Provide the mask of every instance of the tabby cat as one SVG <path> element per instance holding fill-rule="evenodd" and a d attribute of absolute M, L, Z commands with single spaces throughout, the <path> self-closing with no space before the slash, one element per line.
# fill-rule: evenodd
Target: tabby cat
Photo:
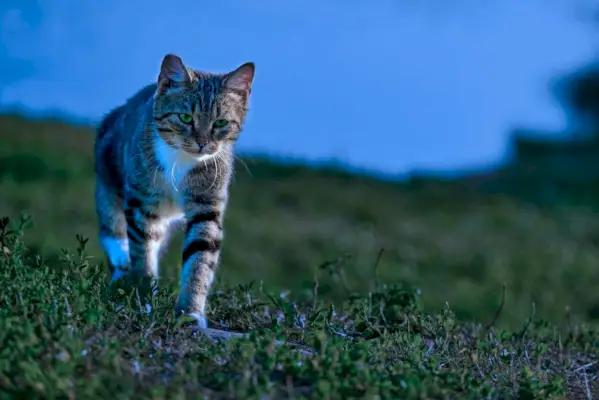
<path fill-rule="evenodd" d="M 175 305 L 175 312 L 193 317 L 201 328 L 207 327 L 206 312 L 206 300 L 218 262 L 223 236 L 222 221 L 228 198 L 228 187 L 233 168 L 233 146 L 243 127 L 255 69 L 254 63 L 248 62 L 229 73 L 219 74 L 197 71 L 186 67 L 180 57 L 169 53 L 163 60 L 157 82 L 144 87 L 124 104 L 107 114 L 99 125 L 95 144 L 96 192 L 96 208 L 99 221 L 99 237 L 111 267 L 113 283 L 122 278 L 157 279 L 160 252 L 164 249 L 172 223 L 180 219 L 186 223 L 180 282 L 180 293 Z"/>

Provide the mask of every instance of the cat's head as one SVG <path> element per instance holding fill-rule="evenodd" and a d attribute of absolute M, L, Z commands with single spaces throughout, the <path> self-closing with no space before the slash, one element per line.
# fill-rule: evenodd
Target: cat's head
<path fill-rule="evenodd" d="M 169 53 L 163 59 L 154 100 L 153 114 L 155 127 L 163 140 L 171 147 L 198 156 L 209 156 L 215 154 L 224 147 L 236 140 L 242 128 L 247 110 L 247 105 L 255 70 L 254 63 L 248 62 L 231 72 L 223 74 L 215 74 L 192 70 L 186 67 L 180 57 Z"/>

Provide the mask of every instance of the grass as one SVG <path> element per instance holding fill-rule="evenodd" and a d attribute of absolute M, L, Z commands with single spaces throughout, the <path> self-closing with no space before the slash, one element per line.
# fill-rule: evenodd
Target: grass
<path fill-rule="evenodd" d="M 599 220 L 591 211 L 579 208 L 540 208 L 500 196 L 485 196 L 459 185 L 419 183 L 418 187 L 375 179 L 330 168 L 314 169 L 302 164 L 280 164 L 263 157 L 244 157 L 237 169 L 225 222 L 226 235 L 222 263 L 210 303 L 209 321 L 214 328 L 253 333 L 251 338 L 214 343 L 172 316 L 180 256 L 175 242 L 163 263 L 160 293 L 152 299 L 139 299 L 132 289 L 112 290 L 106 286 L 104 259 L 97 242 L 93 195 L 92 129 L 50 120 L 30 120 L 16 115 L 0 116 L 0 214 L 11 218 L 3 221 L 0 254 L 0 392 L 7 398 L 182 398 L 200 394 L 213 398 L 305 397 L 310 398 L 546 398 L 557 396 L 584 398 L 597 391 L 597 320 L 599 316 Z M 315 353 L 308 358 L 287 346 L 273 346 L 274 338 L 303 345 Z M 142 306 L 147 300 L 153 304 L 149 315 Z M 22 211 L 34 218 L 21 224 Z M 116 300 L 126 305 L 123 310 L 115 310 Z"/>
<path fill-rule="evenodd" d="M 596 353 L 599 336 L 597 331 L 583 325 L 573 328 L 563 337 L 556 328 L 531 316 L 520 329 L 513 331 L 460 322 L 448 306 L 431 314 L 422 311 L 419 293 L 403 285 L 381 286 L 364 295 L 353 294 L 337 304 L 319 299 L 317 284 L 309 301 L 295 301 L 252 284 L 225 288 L 211 295 L 209 317 L 214 325 L 237 331 L 253 332 L 250 337 L 223 342 L 210 340 L 172 316 L 173 288 L 163 287 L 155 297 L 141 299 L 135 290 L 112 290 L 105 284 L 105 271 L 85 255 L 85 239 L 79 237 L 79 246 L 72 254 L 65 250 L 61 259 L 66 266 L 60 270 L 46 266 L 42 257 L 27 252 L 21 229 L 28 220 L 10 221 L 6 218 L 0 221 L 0 342 L 0 388 L 3 398 L 115 398 L 119 399 L 166 398 L 377 398 L 542 399 L 571 397 L 586 398 L 587 391 L 597 391 Z M 284 339 L 311 349 L 312 354 L 306 355 L 284 345 L 276 347 L 274 339 Z M 153 306 L 150 314 L 143 305 L 147 301 Z M 116 310 L 117 301 L 125 306 Z"/>

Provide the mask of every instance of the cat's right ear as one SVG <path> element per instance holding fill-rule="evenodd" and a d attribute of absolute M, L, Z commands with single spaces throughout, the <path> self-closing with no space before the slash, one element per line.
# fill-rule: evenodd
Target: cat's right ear
<path fill-rule="evenodd" d="M 160 73 L 158 79 L 158 86 L 167 86 L 173 84 L 182 84 L 189 81 L 191 77 L 181 58 L 179 56 L 172 54 L 167 54 L 162 61 Z"/>

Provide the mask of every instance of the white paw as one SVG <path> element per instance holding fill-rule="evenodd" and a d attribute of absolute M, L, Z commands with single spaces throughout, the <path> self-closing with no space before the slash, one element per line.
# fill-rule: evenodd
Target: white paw
<path fill-rule="evenodd" d="M 152 310 L 152 308 L 151 304 L 147 303 L 142 307 L 142 308 L 141 312 L 147 315 L 151 314 Z"/>
<path fill-rule="evenodd" d="M 111 278 L 111 283 L 113 283 L 125 276 L 125 271 L 119 268 L 115 268 L 113 271 Z"/>
<path fill-rule="evenodd" d="M 189 316 L 195 319 L 196 323 L 196 327 L 200 329 L 204 329 L 208 328 L 207 320 L 205 316 L 201 314 L 197 313 L 190 313 Z"/>

